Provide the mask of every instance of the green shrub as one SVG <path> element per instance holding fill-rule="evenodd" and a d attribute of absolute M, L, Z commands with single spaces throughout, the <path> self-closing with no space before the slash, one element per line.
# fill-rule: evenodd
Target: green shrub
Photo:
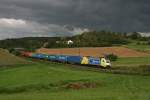
<path fill-rule="evenodd" d="M 17 56 L 20 55 L 20 51 L 18 50 L 16 50 L 12 48 L 8 49 L 10 53 L 11 53 Z"/>
<path fill-rule="evenodd" d="M 147 44 L 150 45 L 150 41 L 149 40 Z"/>
<path fill-rule="evenodd" d="M 111 61 L 116 61 L 118 58 L 118 56 L 114 54 L 109 54 L 105 56 L 107 57 L 105 58 L 107 58 Z"/>

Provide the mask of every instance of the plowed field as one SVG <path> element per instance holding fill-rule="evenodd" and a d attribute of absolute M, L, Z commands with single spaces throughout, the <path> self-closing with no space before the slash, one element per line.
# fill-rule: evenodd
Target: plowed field
<path fill-rule="evenodd" d="M 49 49 L 43 48 L 39 49 L 36 51 L 37 53 L 50 54 L 58 54 L 71 55 L 75 55 L 88 56 L 101 57 L 107 54 L 112 54 L 112 53 L 120 57 L 141 57 L 150 56 L 150 54 L 142 52 L 141 52 L 134 50 L 123 47 L 97 47 L 95 48 L 91 47 L 89 48 L 71 48 L 55 49 Z"/>

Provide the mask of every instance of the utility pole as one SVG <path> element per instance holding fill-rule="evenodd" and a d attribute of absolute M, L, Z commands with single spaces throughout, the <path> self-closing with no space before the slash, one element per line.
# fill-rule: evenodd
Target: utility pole
<path fill-rule="evenodd" d="M 78 54 L 80 57 L 80 48 L 78 46 Z"/>
<path fill-rule="evenodd" d="M 78 55 L 80 56 L 81 51 L 80 53 L 80 49 L 79 45 L 80 41 L 79 39 L 78 48 Z"/>

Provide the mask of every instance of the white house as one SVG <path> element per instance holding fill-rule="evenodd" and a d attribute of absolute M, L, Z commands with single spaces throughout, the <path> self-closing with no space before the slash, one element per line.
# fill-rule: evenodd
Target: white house
<path fill-rule="evenodd" d="M 68 40 L 67 42 L 68 46 L 69 44 L 73 44 L 73 41 L 72 40 Z"/>

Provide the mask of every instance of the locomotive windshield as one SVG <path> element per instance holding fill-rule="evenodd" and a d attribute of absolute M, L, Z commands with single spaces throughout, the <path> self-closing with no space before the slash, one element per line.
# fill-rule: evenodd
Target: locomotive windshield
<path fill-rule="evenodd" d="M 110 60 L 106 59 L 106 63 L 110 63 Z"/>

